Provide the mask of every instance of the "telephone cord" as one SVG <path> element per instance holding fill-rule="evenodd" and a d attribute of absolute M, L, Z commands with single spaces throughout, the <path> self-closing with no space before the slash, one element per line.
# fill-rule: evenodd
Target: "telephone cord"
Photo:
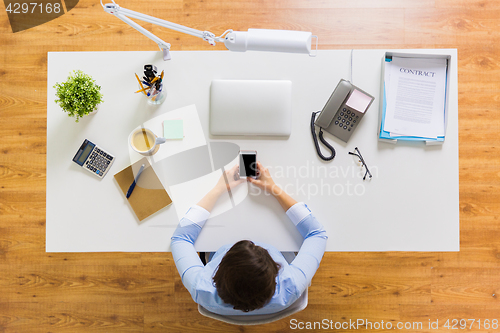
<path fill-rule="evenodd" d="M 315 111 L 317 112 L 312 112 L 311 121 L 311 132 L 317 153 L 322 160 L 327 161 L 333 160 L 336 154 L 334 147 L 332 146 L 324 139 L 323 134 L 322 128 L 320 127 L 319 133 L 318 133 L 320 141 L 331 151 L 331 155 L 327 157 L 324 156 L 321 151 L 317 137 L 315 129 L 315 122 L 316 114 L 322 111 Z"/>

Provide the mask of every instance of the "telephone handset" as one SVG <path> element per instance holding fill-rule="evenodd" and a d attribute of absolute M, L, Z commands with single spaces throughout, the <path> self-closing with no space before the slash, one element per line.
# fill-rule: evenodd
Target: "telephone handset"
<path fill-rule="evenodd" d="M 324 107 L 321 111 L 313 112 L 311 119 L 311 131 L 318 155 L 326 161 L 332 160 L 335 156 L 335 150 L 323 137 L 322 129 L 333 135 L 345 142 L 347 142 L 358 125 L 363 116 L 374 100 L 374 97 L 352 84 L 348 81 L 341 79 Z M 331 150 L 331 156 L 326 157 L 322 154 L 316 137 L 315 126 L 319 126 L 320 130 L 318 134 L 321 142 Z M 318 112 L 319 116 L 316 119 Z"/>

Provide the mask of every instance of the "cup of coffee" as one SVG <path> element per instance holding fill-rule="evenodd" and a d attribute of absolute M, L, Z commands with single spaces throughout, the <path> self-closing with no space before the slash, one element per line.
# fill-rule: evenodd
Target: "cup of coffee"
<path fill-rule="evenodd" d="M 145 156 L 150 156 L 155 154 L 159 150 L 160 144 L 166 142 L 166 139 L 157 137 L 152 131 L 146 128 L 139 128 L 131 133 L 129 137 L 129 143 L 133 150 Z"/>

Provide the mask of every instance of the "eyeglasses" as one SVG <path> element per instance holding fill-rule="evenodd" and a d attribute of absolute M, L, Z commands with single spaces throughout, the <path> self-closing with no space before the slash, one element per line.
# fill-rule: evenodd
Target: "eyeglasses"
<path fill-rule="evenodd" d="M 348 154 L 357 156 L 359 158 L 359 162 L 363 163 L 362 164 L 366 169 L 365 176 L 364 174 L 363 180 L 365 180 L 367 175 L 369 175 L 369 178 L 372 178 L 372 175 L 369 170 L 367 165 L 364 160 L 358 148 L 356 146 L 355 148 L 355 152 L 348 152 Z"/>

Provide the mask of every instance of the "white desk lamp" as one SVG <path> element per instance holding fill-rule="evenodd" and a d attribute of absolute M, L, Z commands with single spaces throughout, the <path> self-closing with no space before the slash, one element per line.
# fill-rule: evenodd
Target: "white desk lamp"
<path fill-rule="evenodd" d="M 163 57 L 164 61 L 172 59 L 169 52 L 171 44 L 165 42 L 129 18 L 130 17 L 201 38 L 206 41 L 211 45 L 216 45 L 216 42 L 223 42 L 229 51 L 233 51 L 244 52 L 248 50 L 296 53 L 305 53 L 311 56 L 316 56 L 311 51 L 311 41 L 312 37 L 316 38 L 316 50 L 318 45 L 318 36 L 313 36 L 311 32 L 283 30 L 251 29 L 246 32 L 227 30 L 221 36 L 217 37 L 211 32 L 197 30 L 123 8 L 118 5 L 112 0 L 112 4 L 103 4 L 101 0 L 101 4 L 105 11 L 117 17 L 157 43 L 160 48 L 163 52 Z"/>

